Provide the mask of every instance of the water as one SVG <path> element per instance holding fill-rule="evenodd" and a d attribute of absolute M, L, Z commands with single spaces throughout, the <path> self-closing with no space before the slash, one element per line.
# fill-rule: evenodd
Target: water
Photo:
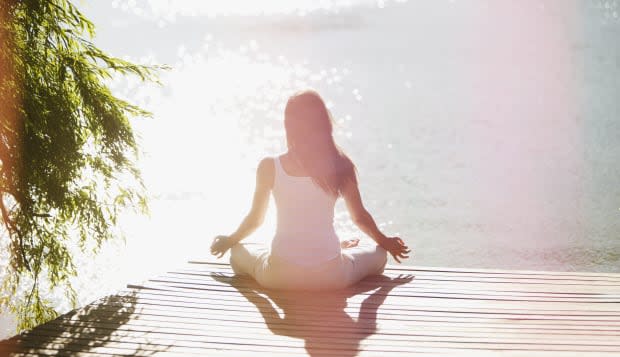
<path fill-rule="evenodd" d="M 285 151 L 282 112 L 287 97 L 300 88 L 315 87 L 326 100 L 337 122 L 336 139 L 358 166 L 363 200 L 385 233 L 402 236 L 414 250 L 413 258 L 404 263 L 415 265 L 570 271 L 620 272 L 620 103 L 617 99 L 620 87 L 620 1 L 440 1 L 336 1 L 262 2 L 259 9 L 254 2 L 239 0 L 219 3 L 150 1 L 137 6 L 134 2 L 96 2 L 80 5 L 98 28 L 97 44 L 113 54 L 145 62 L 170 64 L 174 69 L 162 75 L 163 87 L 143 86 L 122 79 L 112 84 L 118 94 L 138 102 L 156 113 L 154 119 L 135 121 L 144 152 L 141 165 L 152 199 L 152 217 L 125 216 L 122 222 L 128 241 L 109 244 L 97 259 L 79 258 L 83 274 L 76 280 L 82 303 L 190 258 L 206 257 L 212 236 L 232 232 L 249 208 L 258 159 Z M 342 238 L 363 235 L 350 222 L 341 202 L 335 220 Z M 265 225 L 251 239 L 268 240 L 273 233 L 275 218 L 272 205 Z"/>

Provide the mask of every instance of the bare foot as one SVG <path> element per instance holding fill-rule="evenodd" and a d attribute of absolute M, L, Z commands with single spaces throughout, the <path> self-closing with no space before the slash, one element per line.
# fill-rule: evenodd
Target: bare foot
<path fill-rule="evenodd" d="M 342 249 L 351 248 L 357 246 L 358 246 L 360 239 L 356 238 L 357 239 L 350 239 L 342 241 L 340 243 Z"/>

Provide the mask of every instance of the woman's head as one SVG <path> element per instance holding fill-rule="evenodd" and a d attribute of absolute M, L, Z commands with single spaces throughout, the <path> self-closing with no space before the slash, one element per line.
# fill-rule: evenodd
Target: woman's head
<path fill-rule="evenodd" d="M 338 195 L 347 180 L 355 180 L 355 167 L 351 161 L 335 143 L 332 134 L 333 128 L 331 116 L 322 99 L 316 91 L 307 90 L 298 93 L 290 97 L 285 108 L 285 124 L 287 143 L 290 152 L 296 158 L 316 184 L 330 194 Z"/>

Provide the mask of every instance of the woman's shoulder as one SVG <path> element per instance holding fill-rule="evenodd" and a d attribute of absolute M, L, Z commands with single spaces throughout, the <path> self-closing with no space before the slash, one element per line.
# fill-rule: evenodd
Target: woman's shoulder
<path fill-rule="evenodd" d="M 275 170 L 275 166 L 280 163 L 282 158 L 287 156 L 287 152 L 282 152 L 284 153 L 277 154 L 270 156 L 266 156 L 262 158 L 259 162 L 258 168 L 261 169 L 265 170 L 274 171 Z"/>
<path fill-rule="evenodd" d="M 260 175 L 273 176 L 275 171 L 275 167 L 276 161 L 278 157 L 276 156 L 269 156 L 262 158 L 259 163 L 257 169 L 257 174 Z"/>
<path fill-rule="evenodd" d="M 269 183 L 269 187 L 273 185 L 275 173 L 275 161 L 274 157 L 266 157 L 261 159 L 258 165 L 257 170 L 257 179 L 261 182 Z"/>
<path fill-rule="evenodd" d="M 257 166 L 258 171 L 266 170 L 270 170 L 272 171 L 275 166 L 275 162 L 278 157 L 276 156 L 268 156 L 263 158 L 259 161 L 258 168 Z"/>

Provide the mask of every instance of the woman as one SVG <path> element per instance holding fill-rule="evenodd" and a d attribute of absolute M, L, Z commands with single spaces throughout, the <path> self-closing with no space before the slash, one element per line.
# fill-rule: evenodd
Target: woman
<path fill-rule="evenodd" d="M 374 220 L 362 204 L 354 164 L 335 144 L 332 134 L 332 122 L 328 111 L 321 97 L 315 91 L 303 91 L 293 96 L 288 100 L 285 110 L 285 126 L 288 151 L 279 157 L 262 159 L 257 169 L 256 187 L 251 210 L 234 234 L 216 237 L 211 247 L 211 253 L 221 258 L 227 250 L 231 249 L 230 263 L 235 273 L 251 275 L 261 286 L 278 289 L 313 290 L 337 289 L 352 285 L 367 276 L 382 273 L 387 262 L 388 251 L 398 263 L 411 252 L 399 237 L 387 237 L 378 229 Z M 370 245 L 360 245 L 358 239 L 340 242 L 333 227 L 334 205 L 338 197 L 343 197 L 350 215 L 357 226 L 377 243 Z M 268 205 L 270 192 L 274 197 L 277 209 L 277 230 L 270 249 L 262 244 L 244 244 L 240 242 L 262 224 Z"/>

